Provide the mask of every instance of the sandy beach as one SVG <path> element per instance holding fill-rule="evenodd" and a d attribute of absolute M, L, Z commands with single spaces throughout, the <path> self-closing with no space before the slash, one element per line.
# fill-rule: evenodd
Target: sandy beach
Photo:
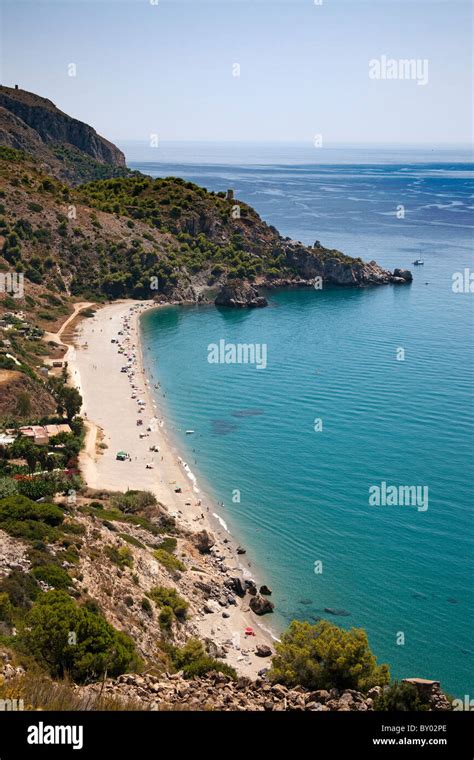
<path fill-rule="evenodd" d="M 191 531 L 208 530 L 217 540 L 211 555 L 212 571 L 222 573 L 221 581 L 238 574 L 250 575 L 248 557 L 236 554 L 237 544 L 213 515 L 216 505 L 206 501 L 186 463 L 168 436 L 159 406 L 160 387 L 151 388 L 143 367 L 138 324 L 139 317 L 146 309 L 157 307 L 151 302 L 121 301 L 98 309 L 94 317 L 81 320 L 77 329 L 73 346 L 69 346 L 66 356 L 69 365 L 71 380 L 83 396 L 83 415 L 87 424 L 86 444 L 80 458 L 81 472 L 89 488 L 116 491 L 135 489 L 152 491 L 181 527 Z M 228 652 L 226 660 L 242 674 L 253 677 L 269 662 L 255 655 L 255 647 L 260 644 L 272 645 L 274 641 L 268 630 L 271 616 L 259 617 L 249 610 L 247 599 L 237 598 L 237 604 L 229 608 L 227 618 L 202 613 L 193 619 L 201 637 L 210 638 L 218 644 L 225 644 Z M 248 638 L 243 635 L 246 626 L 252 626 L 256 635 Z M 117 452 L 125 452 L 128 457 L 124 462 L 116 459 Z M 216 556 L 227 570 L 216 570 Z"/>

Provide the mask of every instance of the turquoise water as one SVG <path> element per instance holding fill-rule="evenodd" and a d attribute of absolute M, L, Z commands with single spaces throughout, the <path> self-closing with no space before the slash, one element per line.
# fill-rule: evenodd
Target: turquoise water
<path fill-rule="evenodd" d="M 145 315 L 141 321 L 148 369 L 162 384 L 170 424 L 191 467 L 225 508 L 218 508 L 235 537 L 247 547 L 257 573 L 273 588 L 277 611 L 270 622 L 278 629 L 294 618 L 315 620 L 322 616 L 344 626 L 365 626 L 377 658 L 390 664 L 393 677 L 416 676 L 440 679 L 444 688 L 457 695 L 474 693 L 472 628 L 474 601 L 472 589 L 473 551 L 472 508 L 472 293 L 452 293 L 452 273 L 471 266 L 471 198 L 466 164 L 443 166 L 416 166 L 335 167 L 316 168 L 292 167 L 281 177 L 281 168 L 265 167 L 264 177 L 255 169 L 253 182 L 238 194 L 251 196 L 262 216 L 293 237 L 336 245 L 350 253 L 376 259 L 386 266 L 407 266 L 422 249 L 426 266 L 415 269 L 413 285 L 359 290 L 295 291 L 271 293 L 269 309 L 243 312 L 209 307 L 168 307 Z M 267 345 L 267 368 L 208 363 L 208 345 L 223 339 L 228 343 L 254 343 Z M 392 485 L 421 485 L 429 488 L 428 508 L 368 505 L 369 488 L 384 481 Z M 410 198 L 410 190 L 420 194 L 417 210 L 408 223 L 396 221 L 387 211 L 399 197 Z M 226 187 L 226 173 L 248 178 L 237 166 L 225 166 L 215 174 L 216 187 Z M 323 185 L 335 190 L 325 208 L 319 202 Z M 302 194 L 306 204 L 320 219 L 310 221 L 303 207 L 296 213 Z M 184 166 L 166 172 L 188 177 Z M 315 418 L 322 418 L 323 431 L 314 431 Z M 395 358 L 399 347 L 405 349 L 405 361 Z M 284 195 L 268 194 L 269 182 Z M 240 490 L 240 503 L 231 500 L 235 488 Z M 322 574 L 313 572 L 317 561 L 322 561 Z M 193 437 L 183 435 L 189 427 L 197 431 Z"/>

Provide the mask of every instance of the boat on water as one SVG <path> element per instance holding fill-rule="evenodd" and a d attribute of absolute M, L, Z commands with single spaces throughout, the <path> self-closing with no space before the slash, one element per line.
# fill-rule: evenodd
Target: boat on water
<path fill-rule="evenodd" d="M 195 433 L 194 432 L 196 431 L 192 430 L 187 430 L 185 431 L 187 436 L 188 435 Z"/>
<path fill-rule="evenodd" d="M 421 258 L 419 258 L 414 261 L 413 260 L 413 265 L 417 266 L 424 265 L 424 260 Z"/>

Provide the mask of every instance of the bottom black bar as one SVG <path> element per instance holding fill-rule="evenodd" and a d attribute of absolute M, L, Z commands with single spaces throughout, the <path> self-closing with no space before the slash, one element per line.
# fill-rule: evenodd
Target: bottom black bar
<path fill-rule="evenodd" d="M 117 760 L 131 755 L 157 757 L 167 751 L 204 753 L 214 757 L 224 758 L 227 750 L 247 757 L 256 750 L 303 751 L 316 757 L 324 746 L 338 752 L 359 752 L 360 756 L 389 757 L 400 755 L 409 757 L 432 758 L 448 757 L 460 760 L 473 758 L 473 720 L 470 712 L 431 713 L 357 713 L 353 712 L 315 713 L 178 712 L 62 712 L 0 712 L 0 760 L 16 760 L 21 757 L 95 758 L 107 752 L 106 760 Z"/>

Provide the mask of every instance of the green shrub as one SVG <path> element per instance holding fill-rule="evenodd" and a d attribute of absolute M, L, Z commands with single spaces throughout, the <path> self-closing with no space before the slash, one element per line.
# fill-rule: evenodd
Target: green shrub
<path fill-rule="evenodd" d="M 41 565 L 33 569 L 32 573 L 36 580 L 42 581 L 46 583 L 50 586 L 56 589 L 66 589 L 72 585 L 72 580 L 66 571 L 58 565 L 52 563 L 45 565 Z"/>
<path fill-rule="evenodd" d="M 35 501 L 41 498 L 51 498 L 56 493 L 55 488 L 54 481 L 45 477 L 35 477 L 27 479 L 18 482 L 18 491 L 23 495 Z"/>
<path fill-rule="evenodd" d="M 183 621 L 186 617 L 188 606 L 188 604 L 174 589 L 161 586 L 157 586 L 151 590 L 148 595 L 159 607 L 169 606 L 173 611 L 177 619 Z"/>
<path fill-rule="evenodd" d="M 134 537 L 126 533 L 119 533 L 118 535 L 125 541 L 131 545 L 137 548 L 147 549 L 146 548 L 146 546 L 140 541 Z"/>
<path fill-rule="evenodd" d="M 112 677 L 134 670 L 140 665 L 133 642 L 127 635 L 115 629 L 102 617 L 84 607 L 80 607 L 63 591 L 51 591 L 41 595 L 27 615 L 24 628 L 19 637 L 19 644 L 43 667 L 47 669 L 53 678 L 64 678 L 68 676 L 77 682 L 82 683 L 99 679 L 105 672 Z"/>
<path fill-rule="evenodd" d="M 66 549 L 59 555 L 60 559 L 64 562 L 67 562 L 71 564 L 78 564 L 80 560 L 80 556 L 79 554 L 78 547 L 74 545 L 70 546 L 64 543 L 70 539 L 66 539 L 63 541 L 63 545 L 66 545 Z M 79 541 L 79 549 L 81 545 Z"/>
<path fill-rule="evenodd" d="M 62 531 L 65 533 L 71 534 L 75 536 L 85 535 L 86 530 L 84 526 L 77 522 L 72 521 L 68 521 L 63 523 L 62 527 Z"/>
<path fill-rule="evenodd" d="M 37 475 L 34 477 L 19 481 L 17 486 L 19 493 L 35 501 L 41 498 L 51 498 L 54 494 L 68 492 L 70 489 L 79 490 L 82 484 L 81 479 L 77 476 L 71 477 L 59 472 L 53 472 L 43 475 Z M 50 461 L 54 458 L 50 456 L 46 459 Z"/>
<path fill-rule="evenodd" d="M 151 618 L 153 615 L 153 611 L 152 606 L 148 598 L 144 597 L 141 601 L 141 607 L 145 613 L 146 612 Z"/>
<path fill-rule="evenodd" d="M 130 490 L 123 494 L 116 494 L 111 500 L 112 506 L 125 513 L 133 514 L 142 510 L 150 506 L 155 506 L 157 502 L 156 498 L 152 492 L 145 491 Z"/>
<path fill-rule="evenodd" d="M 159 614 L 159 624 L 161 629 L 165 631 L 170 631 L 172 626 L 173 621 L 175 618 L 173 610 L 170 606 L 164 605 Z"/>
<path fill-rule="evenodd" d="M 177 541 L 175 538 L 171 537 L 166 537 L 161 543 L 159 548 L 162 550 L 172 554 L 173 553 L 175 552 L 177 545 Z"/>
<path fill-rule="evenodd" d="M 202 641 L 196 638 L 190 638 L 183 647 L 170 646 L 169 653 L 174 667 L 178 670 L 182 670 L 193 662 L 207 656 Z"/>
<path fill-rule="evenodd" d="M 28 209 L 31 211 L 38 213 L 42 211 L 43 207 L 39 204 L 35 202 L 29 202 L 27 205 Z"/>
<path fill-rule="evenodd" d="M 128 567 L 131 568 L 133 567 L 133 556 L 130 550 L 126 547 L 118 548 L 114 546 L 110 546 L 105 548 L 105 552 L 109 559 L 120 568 Z"/>
<path fill-rule="evenodd" d="M 18 493 L 17 482 L 11 478 L 5 477 L 0 477 L 0 500 Z"/>
<path fill-rule="evenodd" d="M 54 526 L 61 524 L 64 518 L 63 512 L 57 505 L 42 503 L 36 503 L 25 497 L 20 495 L 16 495 L 0 500 L 0 522 L 11 519 L 16 520 L 34 520 L 41 521 L 49 525 Z"/>
<path fill-rule="evenodd" d="M 125 514 L 116 509 L 106 509 L 97 502 L 93 502 L 100 505 L 97 507 L 92 507 L 91 503 L 87 505 L 79 507 L 79 511 L 85 514 L 93 515 L 103 520 L 123 522 L 139 526 L 150 532 L 154 535 L 160 535 L 160 528 L 156 526 L 143 516 L 129 514 Z M 166 530 L 171 530 L 171 523 L 166 522 Z"/>
<path fill-rule="evenodd" d="M 7 593 L 11 603 L 15 608 L 26 609 L 30 607 L 32 602 L 36 599 L 40 592 L 39 586 L 32 576 L 19 570 L 12 570 L 8 576 L 0 580 L 0 593 Z"/>
<path fill-rule="evenodd" d="M 276 644 L 276 651 L 269 674 L 270 680 L 292 687 L 299 685 L 311 689 L 353 689 L 365 691 L 374 686 L 387 684 L 389 680 L 389 670 L 387 665 L 377 665 L 376 659 L 369 647 L 366 632 L 362 629 L 351 629 L 347 631 L 327 621 L 321 621 L 314 625 L 304 622 L 293 621 L 283 634 L 280 642 Z"/>
<path fill-rule="evenodd" d="M 64 518 L 62 510 L 55 505 L 34 502 L 22 495 L 16 495 L 0 500 L 0 527 L 12 536 L 28 540 L 53 541 L 60 535 L 56 527 L 60 525 Z"/>
<path fill-rule="evenodd" d="M 165 568 L 171 572 L 184 571 L 186 570 L 186 566 L 177 558 L 172 554 L 165 550 L 159 548 L 153 552 L 153 555 Z"/>
<path fill-rule="evenodd" d="M 190 678 L 202 676 L 211 671 L 223 672 L 235 679 L 237 676 L 235 669 L 225 663 L 211 657 L 206 652 L 203 644 L 199 639 L 193 638 L 188 640 L 183 647 L 178 647 L 172 646 L 167 648 L 174 668 L 178 671 L 182 670 L 185 678 Z"/>
<path fill-rule="evenodd" d="M 421 699 L 417 689 L 413 684 L 395 682 L 389 686 L 384 688 L 381 695 L 374 700 L 374 710 L 379 711 L 401 712 L 408 711 L 425 711 L 429 710 L 429 705 Z"/>
<path fill-rule="evenodd" d="M 50 312 L 43 311 L 39 311 L 37 315 L 39 320 L 48 321 L 55 321 L 56 318 L 55 315 Z"/>
<path fill-rule="evenodd" d="M 9 624 L 11 624 L 13 620 L 13 607 L 9 598 L 8 594 L 5 592 L 0 592 L 0 621 Z"/>
<path fill-rule="evenodd" d="M 236 670 L 231 666 L 227 664 L 208 656 L 206 656 L 190 664 L 183 669 L 183 676 L 188 679 L 196 677 L 200 677 L 211 671 L 221 672 L 235 680 L 237 676 Z"/>

